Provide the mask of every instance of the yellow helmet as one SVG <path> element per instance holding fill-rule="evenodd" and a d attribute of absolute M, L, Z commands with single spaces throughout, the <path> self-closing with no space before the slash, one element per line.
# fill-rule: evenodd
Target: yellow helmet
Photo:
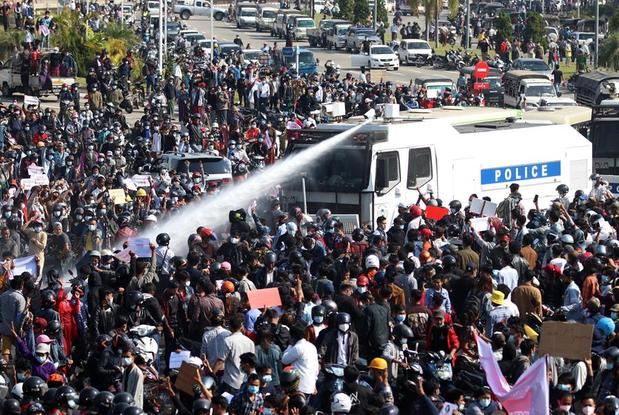
<path fill-rule="evenodd" d="M 137 197 L 146 197 L 147 195 L 146 191 L 142 188 L 139 188 L 137 191 Z"/>
<path fill-rule="evenodd" d="M 370 363 L 369 368 L 380 370 L 386 370 L 388 366 L 386 360 L 382 358 L 374 358 Z"/>

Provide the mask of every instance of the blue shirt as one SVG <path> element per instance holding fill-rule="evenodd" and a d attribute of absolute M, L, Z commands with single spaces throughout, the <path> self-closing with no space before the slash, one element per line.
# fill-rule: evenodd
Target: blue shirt
<path fill-rule="evenodd" d="M 445 288 L 441 288 L 440 294 L 443 296 L 444 300 L 442 305 L 447 313 L 451 313 L 451 304 L 448 292 Z M 424 304 L 429 308 L 432 302 L 432 297 L 435 295 L 436 291 L 433 287 L 426 290 Z"/>

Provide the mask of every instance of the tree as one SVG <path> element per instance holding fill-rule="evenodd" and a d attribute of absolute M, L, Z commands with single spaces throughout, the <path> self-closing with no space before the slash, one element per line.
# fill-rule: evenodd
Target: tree
<path fill-rule="evenodd" d="M 497 19 L 495 23 L 497 32 L 497 43 L 501 43 L 503 39 L 511 40 L 513 35 L 513 29 L 511 21 L 511 18 L 509 14 L 505 12 L 500 12 Z"/>
<path fill-rule="evenodd" d="M 389 21 L 388 17 L 388 13 L 386 9 L 385 2 L 385 0 L 378 0 L 377 7 L 377 16 L 378 14 L 377 22 L 381 22 L 386 26 L 387 26 Z"/>
<path fill-rule="evenodd" d="M 606 37 L 602 42 L 600 46 L 599 56 L 598 60 L 600 65 L 610 68 L 615 71 L 619 70 L 619 33 L 615 32 Z"/>
<path fill-rule="evenodd" d="M 610 18 L 608 24 L 609 22 L 609 31 L 610 33 L 619 31 L 619 10 L 616 11 Z"/>
<path fill-rule="evenodd" d="M 368 0 L 354 0 L 353 19 L 353 23 L 357 23 L 366 24 L 368 20 L 368 18 L 371 14 Z"/>
<path fill-rule="evenodd" d="M 530 12 L 527 18 L 526 26 L 524 32 L 524 38 L 525 44 L 531 41 L 537 44 L 545 44 L 545 25 L 543 16 L 539 13 L 535 12 Z"/>
<path fill-rule="evenodd" d="M 411 14 L 418 15 L 418 11 L 420 6 L 424 9 L 424 15 L 426 39 L 429 40 L 429 24 L 432 20 L 434 23 L 436 15 L 435 12 L 437 4 L 437 0 L 407 0 L 411 10 Z"/>
<path fill-rule="evenodd" d="M 354 7 L 354 1 L 352 0 L 338 0 L 338 4 L 340 11 L 339 16 L 340 18 L 352 21 L 354 17 L 353 13 Z"/>

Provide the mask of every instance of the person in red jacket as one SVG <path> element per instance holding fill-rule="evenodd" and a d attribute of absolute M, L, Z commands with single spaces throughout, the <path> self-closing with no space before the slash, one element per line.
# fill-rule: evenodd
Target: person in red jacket
<path fill-rule="evenodd" d="M 66 356 L 71 356 L 72 345 L 79 335 L 77 321 L 77 317 L 80 312 L 80 303 L 79 299 L 83 294 L 82 288 L 78 286 L 73 286 L 72 293 L 73 298 L 70 300 L 67 298 L 65 290 L 61 289 L 58 294 L 57 306 L 60 316 L 60 320 L 62 324 L 63 330 L 64 352 Z"/>
<path fill-rule="evenodd" d="M 426 346 L 428 351 L 437 352 L 441 351 L 441 350 L 455 358 L 456 353 L 459 348 L 460 344 L 457 334 L 452 326 L 445 324 L 445 319 L 444 312 L 440 310 L 436 310 L 433 314 L 433 322 L 429 329 L 426 341 Z"/>

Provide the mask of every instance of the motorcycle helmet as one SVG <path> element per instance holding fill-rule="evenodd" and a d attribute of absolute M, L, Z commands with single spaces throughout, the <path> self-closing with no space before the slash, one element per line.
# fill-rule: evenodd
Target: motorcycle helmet
<path fill-rule="evenodd" d="M 265 255 L 264 260 L 265 265 L 271 265 L 276 263 L 277 261 L 277 254 L 276 254 L 273 252 L 269 252 Z"/>
<path fill-rule="evenodd" d="M 79 396 L 73 387 L 66 385 L 59 387 L 56 391 L 56 398 L 57 404 L 61 407 L 66 408 L 73 409 L 77 408 L 78 404 Z"/>
<path fill-rule="evenodd" d="M 45 415 L 46 413 L 46 409 L 41 403 L 37 402 L 33 402 L 28 408 L 27 413 L 29 415 Z"/>
<path fill-rule="evenodd" d="M 144 300 L 144 297 L 142 292 L 134 290 L 127 292 L 125 299 L 125 304 L 129 309 L 133 310 L 137 308 L 137 306 L 142 304 Z"/>
<path fill-rule="evenodd" d="M 11 390 L 11 397 L 17 399 L 21 401 L 23 398 L 23 383 L 19 383 L 15 384 Z"/>
<path fill-rule="evenodd" d="M 168 246 L 170 242 L 170 236 L 166 233 L 160 233 L 156 238 L 156 243 L 161 246 Z"/>
<path fill-rule="evenodd" d="M 456 258 L 452 255 L 446 255 L 441 258 L 441 262 L 444 268 L 447 269 L 456 266 L 457 262 Z"/>
<path fill-rule="evenodd" d="M 88 409 L 93 403 L 94 399 L 99 392 L 98 390 L 92 387 L 85 387 L 80 393 L 78 403 L 81 408 Z"/>
<path fill-rule="evenodd" d="M 50 410 L 54 409 L 53 408 L 56 404 L 56 396 L 57 388 L 49 388 L 47 392 L 43 395 L 42 402 L 46 409 Z"/>
<path fill-rule="evenodd" d="M 97 394 L 93 400 L 92 409 L 98 414 L 106 414 L 112 409 L 114 396 L 111 392 L 107 391 L 102 391 Z"/>
<path fill-rule="evenodd" d="M 355 228 L 352 233 L 352 237 L 353 241 L 358 242 L 360 242 L 364 240 L 365 236 L 362 229 L 358 228 Z"/>
<path fill-rule="evenodd" d="M 462 203 L 458 200 L 452 200 L 449 204 L 449 208 L 451 209 L 452 213 L 455 213 L 459 211 L 462 207 Z"/>
<path fill-rule="evenodd" d="M 332 313 L 336 313 L 338 310 L 337 304 L 332 300 L 331 299 L 327 299 L 322 302 L 322 306 L 324 306 L 326 311 L 326 317 L 329 317 Z"/>
<path fill-rule="evenodd" d="M 2 406 L 2 414 L 5 415 L 21 415 L 21 407 L 20 402 L 16 399 L 8 399 L 6 400 L 5 400 Z"/>
<path fill-rule="evenodd" d="M 336 323 L 337 325 L 344 324 L 350 324 L 351 322 L 351 315 L 345 312 L 338 312 L 336 318 Z"/>
<path fill-rule="evenodd" d="M 134 403 L 134 399 L 132 395 L 127 392 L 120 392 L 115 395 L 113 400 L 113 404 L 125 403 L 129 405 L 133 405 Z"/>
<path fill-rule="evenodd" d="M 404 324 L 399 324 L 395 326 L 394 331 L 394 335 L 396 339 L 408 339 L 413 337 L 413 333 L 411 328 L 408 326 Z"/>
<path fill-rule="evenodd" d="M 24 381 L 23 388 L 23 395 L 25 399 L 37 400 L 42 398 L 44 394 L 47 390 L 47 385 L 45 381 L 39 377 L 35 376 L 32 376 Z"/>
<path fill-rule="evenodd" d="M 210 409 L 210 403 L 208 400 L 204 399 L 198 399 L 193 402 L 192 409 L 192 414 L 195 415 L 199 415 L 204 413 L 208 413 Z"/>
<path fill-rule="evenodd" d="M 559 194 L 563 196 L 567 194 L 569 192 L 569 188 L 568 186 L 564 184 L 561 184 L 557 186 L 556 190 Z"/>
<path fill-rule="evenodd" d="M 122 403 L 113 404 L 112 413 L 112 415 L 122 415 L 123 411 L 128 408 L 130 407 L 130 405 L 124 402 L 120 402 Z"/>
<path fill-rule="evenodd" d="M 352 406 L 352 402 L 351 397 L 344 393 L 340 392 L 333 395 L 331 403 L 331 413 L 349 413 Z"/>
<path fill-rule="evenodd" d="M 142 415 L 146 413 L 140 408 L 135 406 L 129 406 L 123 410 L 122 415 Z"/>

